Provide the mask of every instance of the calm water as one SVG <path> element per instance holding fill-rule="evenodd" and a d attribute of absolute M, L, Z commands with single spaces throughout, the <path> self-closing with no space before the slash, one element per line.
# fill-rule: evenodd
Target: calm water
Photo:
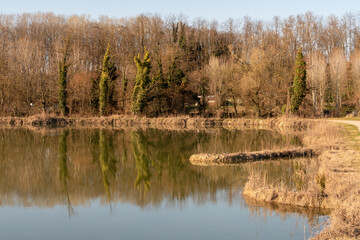
<path fill-rule="evenodd" d="M 303 177 L 297 180 L 299 173 L 313 168 L 306 160 L 292 161 L 272 161 L 264 163 L 249 163 L 228 167 L 194 167 L 188 161 L 191 154 L 202 152 L 224 152 L 251 151 L 301 145 L 300 139 L 295 136 L 284 136 L 272 131 L 258 130 L 242 130 L 230 131 L 222 129 L 214 129 L 203 131 L 172 131 L 148 129 L 144 130 L 131 130 L 67 129 L 33 131 L 24 129 L 0 129 L 0 239 L 208 239 L 302 239 L 311 235 L 312 228 L 324 219 L 318 212 L 280 208 L 273 206 L 259 206 L 242 198 L 241 192 L 249 174 L 253 171 L 266 175 L 267 181 L 275 183 L 281 181 L 291 188 L 302 188 L 306 183 Z"/>

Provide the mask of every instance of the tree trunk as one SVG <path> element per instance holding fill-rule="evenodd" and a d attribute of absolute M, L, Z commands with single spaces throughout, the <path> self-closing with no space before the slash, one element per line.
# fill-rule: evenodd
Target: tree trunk
<path fill-rule="evenodd" d="M 316 91 L 314 90 L 312 90 L 312 94 L 313 106 L 314 115 L 316 116 L 317 110 L 317 106 Z"/>

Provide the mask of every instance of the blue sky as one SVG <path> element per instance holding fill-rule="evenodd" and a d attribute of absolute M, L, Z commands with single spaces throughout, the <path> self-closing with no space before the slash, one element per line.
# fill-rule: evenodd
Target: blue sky
<path fill-rule="evenodd" d="M 347 12 L 359 13 L 360 7 L 360 0 L 300 0 L 296 1 L 290 0 L 201 0 L 176 0 L 178 1 L 167 0 L 68 0 L 0 0 L 0 12 L 2 13 L 45 12 L 51 11 L 60 14 L 70 15 L 75 14 L 89 14 L 95 19 L 101 15 L 106 15 L 112 17 L 126 17 L 135 16 L 142 13 L 158 13 L 162 16 L 166 16 L 172 14 L 183 14 L 191 20 L 197 17 L 201 17 L 210 20 L 215 19 L 222 22 L 230 17 L 237 19 L 247 16 L 261 20 L 269 20 L 276 16 L 285 17 L 311 11 L 317 14 L 325 16 L 332 14 L 340 16 Z"/>

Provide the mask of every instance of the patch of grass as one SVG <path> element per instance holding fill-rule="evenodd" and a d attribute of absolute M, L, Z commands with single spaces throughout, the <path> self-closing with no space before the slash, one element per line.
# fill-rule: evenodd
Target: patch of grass
<path fill-rule="evenodd" d="M 319 152 L 323 152 L 325 150 L 332 149 L 336 149 L 343 144 L 343 138 L 344 132 L 339 129 L 338 123 L 334 123 L 320 120 L 313 123 L 312 127 L 307 129 L 303 133 L 303 141 L 306 146 L 319 151 Z"/>
<path fill-rule="evenodd" d="M 360 132 L 356 126 L 349 124 L 342 124 L 342 127 L 345 138 L 345 140 L 349 142 L 349 145 L 353 150 L 360 151 Z"/>
<path fill-rule="evenodd" d="M 349 117 L 347 118 L 328 118 L 328 120 L 347 120 L 356 121 L 360 121 L 360 117 Z"/>

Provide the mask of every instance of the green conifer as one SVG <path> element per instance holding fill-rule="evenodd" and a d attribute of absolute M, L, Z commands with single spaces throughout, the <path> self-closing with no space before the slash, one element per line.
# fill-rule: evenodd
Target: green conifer
<path fill-rule="evenodd" d="M 175 85 L 173 84 L 180 86 L 185 82 L 186 82 L 186 77 L 184 73 L 181 69 L 177 67 L 177 63 L 176 63 L 178 58 L 176 57 L 175 57 L 172 63 L 169 67 L 168 78 L 168 85 Z"/>
<path fill-rule="evenodd" d="M 150 81 L 149 75 L 151 67 L 150 53 L 144 47 L 144 54 L 143 61 L 141 61 L 139 53 L 137 57 L 135 55 L 134 60 L 137 67 L 137 71 L 133 93 L 132 100 L 132 112 L 136 114 L 142 113 L 147 103 L 147 92 Z"/>
<path fill-rule="evenodd" d="M 103 63 L 100 80 L 99 83 L 99 105 L 100 115 L 104 115 L 108 103 L 113 106 L 115 105 L 114 100 L 114 87 L 116 78 L 118 77 L 116 73 L 117 70 L 115 65 L 110 59 L 110 44 L 108 44 L 106 52 L 104 56 Z"/>
<path fill-rule="evenodd" d="M 64 53 L 63 54 L 63 58 L 61 62 L 60 60 L 58 67 L 59 67 L 58 86 L 58 99 L 59 107 L 63 116 L 68 116 L 69 108 L 68 110 L 67 103 L 67 74 L 70 64 L 67 63 L 67 54 L 68 50 L 69 42 L 67 41 Z"/>
<path fill-rule="evenodd" d="M 291 90 L 291 103 L 290 108 L 292 112 L 297 112 L 306 94 L 306 65 L 303 54 L 302 53 L 302 49 L 301 47 L 298 51 L 296 60 L 295 65 L 296 69 L 295 70 L 295 74 L 293 84 Z"/>
<path fill-rule="evenodd" d="M 156 84 L 161 88 L 167 88 L 168 86 L 168 84 L 165 78 L 163 71 L 162 62 L 161 59 L 157 60 L 158 71 L 154 78 L 153 77 L 152 84 Z"/>

